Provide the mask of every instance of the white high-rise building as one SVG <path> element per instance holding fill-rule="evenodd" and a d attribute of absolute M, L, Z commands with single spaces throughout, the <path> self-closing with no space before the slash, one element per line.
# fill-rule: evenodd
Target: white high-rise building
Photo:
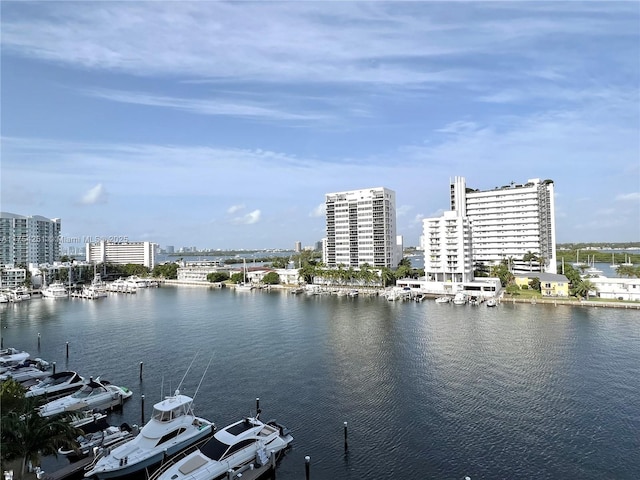
<path fill-rule="evenodd" d="M 156 244 L 151 242 L 109 242 L 103 240 L 99 242 L 86 244 L 86 261 L 97 264 L 102 263 L 125 264 L 140 264 L 152 269 L 155 267 L 155 248 Z"/>
<path fill-rule="evenodd" d="M 52 263 L 60 258 L 60 244 L 61 222 L 59 218 L 50 219 L 42 216 L 24 216 L 0 211 L 0 264 L 6 265 L 35 264 Z"/>
<path fill-rule="evenodd" d="M 381 267 L 396 268 L 402 257 L 398 254 L 396 228 L 396 215 L 395 192 L 383 187 L 365 189 L 325 194 L 326 212 L 326 242 L 323 247 L 323 262 L 329 267 L 336 267 L 340 265 L 347 267 L 358 267 L 366 263 L 373 267 Z"/>
<path fill-rule="evenodd" d="M 473 263 L 471 253 L 472 240 L 470 222 L 466 217 L 458 216 L 455 211 L 447 211 L 440 217 L 423 219 L 423 234 L 422 239 L 425 263 L 424 267 L 426 280 L 437 282 L 451 282 L 458 283 L 473 281 Z"/>
<path fill-rule="evenodd" d="M 524 255 L 530 252 L 541 258 L 545 272 L 556 273 L 556 244 L 554 194 L 554 184 L 552 180 L 529 179 L 525 184 L 511 184 L 484 191 L 467 188 L 465 177 L 455 177 L 451 185 L 451 208 L 459 217 L 467 217 L 471 223 L 472 237 L 472 256 L 474 264 L 482 263 L 489 265 L 498 263 L 503 260 L 514 261 L 521 261 Z"/>

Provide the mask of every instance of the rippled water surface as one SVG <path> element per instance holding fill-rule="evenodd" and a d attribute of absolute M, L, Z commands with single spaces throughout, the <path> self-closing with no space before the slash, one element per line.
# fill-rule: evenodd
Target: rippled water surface
<path fill-rule="evenodd" d="M 38 299 L 0 307 L 3 345 L 19 347 L 56 364 L 57 370 L 72 369 L 85 376 L 99 376 L 132 389 L 135 393 L 121 414 L 115 414 L 112 423 L 141 423 L 141 394 L 145 395 L 147 417 L 154 402 L 177 387 L 197 353 L 197 360 L 186 376 L 182 391 L 193 396 L 210 357 L 213 361 L 196 396 L 196 413 L 223 426 L 255 411 L 255 399 L 259 396 L 264 418 L 276 418 L 294 431 L 294 447 L 280 464 L 277 476 L 280 480 L 304 478 L 304 456 L 311 456 L 311 479 L 477 479 L 632 479 L 640 475 L 640 315 L 635 311 L 541 305 L 501 305 L 495 308 L 387 301 L 381 298 L 290 295 L 282 291 L 268 292 L 166 287 L 92 301 L 74 299 L 55 301 Z M 348 422 L 348 452 L 344 445 L 344 421 Z M 143 380 L 138 379 L 143 361 Z"/>

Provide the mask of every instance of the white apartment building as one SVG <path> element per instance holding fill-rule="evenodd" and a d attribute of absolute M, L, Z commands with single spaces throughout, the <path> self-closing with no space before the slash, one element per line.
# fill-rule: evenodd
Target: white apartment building
<path fill-rule="evenodd" d="M 542 270 L 551 273 L 557 273 L 554 194 L 554 184 L 552 180 L 529 179 L 525 184 L 511 184 L 484 191 L 467 188 L 465 177 L 455 177 L 451 185 L 451 209 L 457 212 L 458 216 L 467 217 L 471 223 L 472 235 L 472 258 L 474 263 L 495 264 L 503 260 L 521 260 L 529 251 L 542 258 Z"/>
<path fill-rule="evenodd" d="M 86 261 L 95 264 L 101 263 L 124 264 L 140 264 L 152 269 L 155 267 L 155 258 L 156 244 L 151 242 L 110 242 L 103 240 L 99 242 L 86 244 Z"/>
<path fill-rule="evenodd" d="M 365 189 L 325 194 L 326 214 L 326 242 L 323 246 L 323 262 L 329 267 L 336 267 L 340 265 L 347 267 L 358 267 L 366 263 L 373 267 L 381 267 L 396 268 L 402 257 L 398 255 L 396 228 L 396 215 L 395 192 L 383 187 Z"/>
<path fill-rule="evenodd" d="M 50 219 L 42 216 L 24 216 L 0 211 L 0 264 L 25 265 L 32 263 L 52 263 L 60 258 L 60 242 L 61 222 L 59 218 Z"/>
<path fill-rule="evenodd" d="M 469 282 L 473 280 L 472 242 L 470 221 L 465 217 L 460 216 L 454 211 L 447 211 L 440 217 L 423 219 L 423 234 L 422 238 L 424 251 L 424 267 L 426 280 L 432 282 L 449 282 L 458 283 Z"/>

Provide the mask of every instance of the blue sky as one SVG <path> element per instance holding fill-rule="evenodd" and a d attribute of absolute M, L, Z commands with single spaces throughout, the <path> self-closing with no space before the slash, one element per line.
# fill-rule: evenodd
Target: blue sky
<path fill-rule="evenodd" d="M 640 3 L 636 2 L 367 2 L 61 1 L 29 2 L 5 1 L 1 3 L 2 80 L 1 209 L 8 212 L 62 218 L 63 237 L 125 236 L 135 241 L 204 248 L 291 248 L 297 240 L 308 246 L 324 237 L 324 193 L 383 186 L 396 191 L 399 233 L 405 236 L 405 245 L 418 245 L 422 218 L 438 215 L 449 207 L 449 182 L 454 175 L 465 176 L 469 188 L 486 189 L 534 178 L 555 180 L 557 241 L 640 241 Z"/>

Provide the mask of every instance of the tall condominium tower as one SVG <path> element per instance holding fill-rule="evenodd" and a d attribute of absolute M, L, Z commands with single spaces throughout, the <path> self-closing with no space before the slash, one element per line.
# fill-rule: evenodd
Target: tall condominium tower
<path fill-rule="evenodd" d="M 461 283 L 473 280 L 473 265 L 471 253 L 471 228 L 468 218 L 459 216 L 453 211 L 445 211 L 441 217 L 423 219 L 423 234 L 422 238 L 425 262 L 424 266 L 425 276 L 428 281 Z"/>
<path fill-rule="evenodd" d="M 494 264 L 506 259 L 519 261 L 529 252 L 536 254 L 542 261 L 542 266 L 546 272 L 556 273 L 556 244 L 555 225 L 554 184 L 552 180 L 529 179 L 525 184 L 511 184 L 484 191 L 467 188 L 465 177 L 455 177 L 451 185 L 451 208 L 459 216 L 468 218 L 471 224 L 472 238 L 472 258 L 475 263 Z"/>
<path fill-rule="evenodd" d="M 12 264 L 16 265 L 33 263 L 38 264 L 51 263 L 60 259 L 60 242 L 61 220 L 57 218 L 51 219 L 40 216 L 24 216 L 0 211 L 0 264 Z"/>
<path fill-rule="evenodd" d="M 325 194 L 326 210 L 326 243 L 323 249 L 323 261 L 329 268 L 341 265 L 348 267 L 358 267 L 366 263 L 374 267 L 396 268 L 401 259 L 401 255 L 398 251 L 396 233 L 396 217 L 395 192 L 383 187 L 373 188 Z"/>

